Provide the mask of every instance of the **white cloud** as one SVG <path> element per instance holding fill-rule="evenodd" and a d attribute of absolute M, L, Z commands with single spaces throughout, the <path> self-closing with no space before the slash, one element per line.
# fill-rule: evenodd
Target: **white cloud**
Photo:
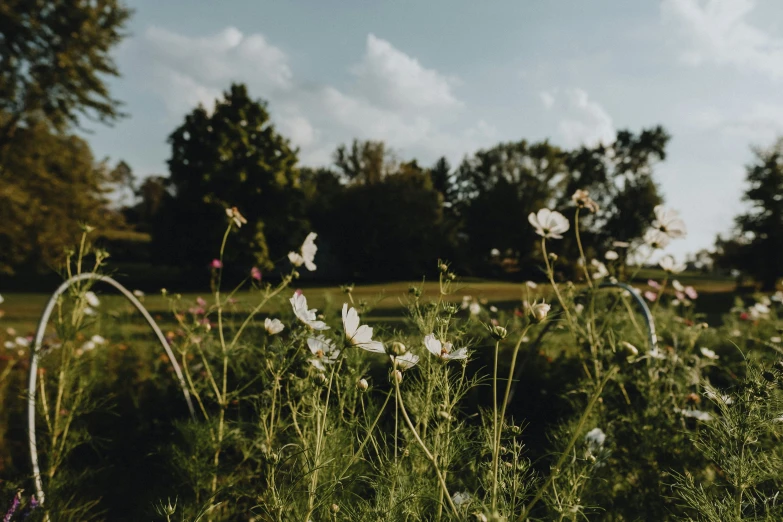
<path fill-rule="evenodd" d="M 435 70 L 423 67 L 418 60 L 393 47 L 389 42 L 370 34 L 367 38 L 365 54 L 362 61 L 352 69 L 357 77 L 361 93 L 366 97 L 378 105 L 399 110 L 439 109 L 461 107 L 462 103 L 453 95 L 452 88 L 458 81 L 454 78 L 445 76 Z"/>
<path fill-rule="evenodd" d="M 551 109 L 555 102 L 555 98 L 553 93 L 549 91 L 540 91 L 539 95 L 543 104 L 546 109 Z"/>
<path fill-rule="evenodd" d="M 565 92 L 568 104 L 567 109 L 568 116 L 561 120 L 559 124 L 559 130 L 563 139 L 563 144 L 567 147 L 576 147 L 582 145 L 592 146 L 601 143 L 609 143 L 615 140 L 616 134 L 612 118 L 602 106 L 596 102 L 591 100 L 586 92 L 580 89 L 570 89 Z"/>
<path fill-rule="evenodd" d="M 458 80 L 426 67 L 417 60 L 371 34 L 367 37 L 363 54 L 357 64 L 349 68 L 355 81 L 344 89 L 297 80 L 292 72 L 287 55 L 259 33 L 246 35 L 232 26 L 206 37 L 185 36 L 163 28 L 151 27 L 130 45 L 140 89 L 151 91 L 162 101 L 173 124 L 199 103 L 210 109 L 232 81 L 247 83 L 251 95 L 269 101 L 272 117 L 282 133 L 300 148 L 300 158 L 304 164 L 330 164 L 332 151 L 340 144 L 355 139 L 383 140 L 405 157 L 416 157 L 426 164 L 444 154 L 452 162 L 459 161 L 464 154 L 488 145 L 498 138 L 498 131 L 486 122 L 461 122 L 456 110 L 464 106 L 452 91 Z"/>
<path fill-rule="evenodd" d="M 664 22 L 678 25 L 682 30 L 682 34 L 688 41 L 688 47 L 680 54 L 683 61 L 694 66 L 706 63 L 721 65 L 730 65 L 743 70 L 748 70 L 763 74 L 777 80 L 783 79 L 783 39 L 775 36 L 750 23 L 746 18 L 753 10 L 756 3 L 752 0 L 663 0 L 661 7 Z"/>

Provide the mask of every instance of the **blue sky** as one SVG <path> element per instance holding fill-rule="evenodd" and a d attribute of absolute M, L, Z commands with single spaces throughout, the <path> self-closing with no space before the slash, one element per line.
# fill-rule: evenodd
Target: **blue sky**
<path fill-rule="evenodd" d="M 429 0 L 425 2 L 301 1 L 136 0 L 127 3 L 135 10 L 128 37 L 114 53 L 123 77 L 110 82 L 129 117 L 110 128 L 95 126 L 87 137 L 97 157 L 127 160 L 138 177 L 166 173 L 167 136 L 199 101 L 208 107 L 233 80 L 247 83 L 253 96 L 267 99 L 276 125 L 299 147 L 303 165 L 326 164 L 336 146 L 353 138 L 386 140 L 402 158 L 415 157 L 426 164 L 445 154 L 453 164 L 474 151 L 503 141 L 548 139 L 566 147 L 611 140 L 617 130 L 663 125 L 672 135 L 668 159 L 654 169 L 668 205 L 680 210 L 689 227 L 689 238 L 675 242 L 669 249 L 679 255 L 712 245 L 716 233 L 728 231 L 741 205 L 745 164 L 752 160 L 750 145 L 769 146 L 783 130 L 783 3 L 776 0 L 663 0 L 656 2 L 631 2 L 627 0 L 567 1 L 511 1 Z"/>

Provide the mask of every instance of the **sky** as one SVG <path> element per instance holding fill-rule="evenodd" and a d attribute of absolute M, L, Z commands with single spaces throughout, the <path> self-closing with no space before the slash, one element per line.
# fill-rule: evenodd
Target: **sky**
<path fill-rule="evenodd" d="M 564 147 L 611 142 L 618 129 L 639 130 L 660 124 L 672 135 L 665 160 L 654 171 L 667 205 L 680 211 L 689 228 L 688 238 L 674 242 L 669 250 L 678 256 L 712 246 L 716 234 L 730 231 L 735 214 L 742 212 L 745 166 L 753 160 L 751 146 L 770 146 L 783 131 L 783 1 L 771 0 L 546 1 L 405 0 L 390 2 L 299 0 L 294 3 L 268 0 L 128 0 L 134 12 L 126 38 L 113 53 L 122 77 L 110 80 L 112 94 L 123 102 L 128 117 L 110 127 L 89 124 L 85 135 L 97 157 L 128 161 L 137 177 L 166 174 L 167 137 L 199 102 L 210 108 L 233 81 L 247 83 L 252 97 L 266 99 L 276 127 L 300 149 L 300 163 L 311 166 L 328 164 L 336 146 L 357 139 L 384 140 L 402 159 L 415 158 L 426 165 L 445 155 L 453 165 L 476 150 L 509 141 L 546 139 Z"/>

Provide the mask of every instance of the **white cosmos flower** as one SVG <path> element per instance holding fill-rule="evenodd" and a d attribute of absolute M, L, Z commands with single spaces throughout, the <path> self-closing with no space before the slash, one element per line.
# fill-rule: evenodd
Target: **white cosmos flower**
<path fill-rule="evenodd" d="M 299 252 L 290 252 L 288 255 L 289 260 L 294 266 L 298 267 L 304 264 L 309 271 L 316 271 L 316 266 L 313 261 L 317 251 L 317 247 L 314 242 L 317 237 L 317 233 L 311 232 L 307 236 Z"/>
<path fill-rule="evenodd" d="M 775 294 L 771 296 L 771 300 L 779 303 L 783 303 L 783 291 L 778 290 Z M 0 303 L 2 302 L 1 300 Z"/>
<path fill-rule="evenodd" d="M 675 279 L 675 280 L 672 281 L 672 285 L 674 289 L 678 292 L 684 292 L 685 288 L 679 281 Z"/>
<path fill-rule="evenodd" d="M 357 311 L 352 306 L 349 310 L 347 303 L 344 303 L 342 310 L 342 318 L 346 339 L 352 345 L 357 346 L 365 350 L 376 353 L 386 353 L 382 343 L 377 341 L 372 341 L 373 328 L 366 325 L 360 325 L 360 320 Z"/>
<path fill-rule="evenodd" d="M 94 292 L 90 291 L 89 291 L 85 293 L 85 298 L 90 307 L 97 307 L 100 305 L 100 301 Z"/>
<path fill-rule="evenodd" d="M 687 230 L 684 222 L 679 216 L 679 212 L 675 210 L 666 208 L 661 205 L 654 207 L 655 219 L 652 224 L 654 228 L 665 234 L 672 239 L 683 238 L 687 235 Z"/>
<path fill-rule="evenodd" d="M 465 492 L 455 492 L 452 496 L 452 501 L 457 508 L 460 508 L 461 506 L 470 502 L 472 497 L 469 493 Z"/>
<path fill-rule="evenodd" d="M 23 337 L 19 336 L 15 338 L 15 344 L 20 347 L 24 347 L 22 348 L 28 347 L 30 343 L 29 340 L 25 337 Z"/>
<path fill-rule="evenodd" d="M 135 297 L 140 298 L 144 297 L 145 295 L 146 294 L 142 291 L 137 289 L 132 292 Z"/>
<path fill-rule="evenodd" d="M 84 312 L 84 314 L 88 316 L 92 316 L 96 315 L 96 313 L 94 309 L 88 306 L 89 307 L 85 307 Z"/>
<path fill-rule="evenodd" d="M 317 337 L 308 337 L 307 341 L 307 345 L 314 357 L 309 362 L 319 370 L 324 372 L 326 369 L 325 364 L 334 364 L 341 352 L 332 341 L 321 335 Z"/>
<path fill-rule="evenodd" d="M 705 357 L 714 360 L 719 359 L 719 355 L 718 355 L 712 350 L 705 347 L 701 347 L 700 350 L 701 354 Z"/>
<path fill-rule="evenodd" d="M 462 299 L 461 305 L 460 307 L 462 310 L 467 309 L 470 305 L 472 298 L 470 295 L 464 295 Z"/>
<path fill-rule="evenodd" d="M 495 248 L 492 248 L 490 252 L 491 257 L 496 257 L 500 256 L 500 252 L 499 249 Z"/>
<path fill-rule="evenodd" d="M 645 243 L 649 246 L 654 249 L 661 249 L 666 248 L 670 242 L 670 237 L 659 230 L 654 228 L 649 228 L 645 233 L 643 239 Z"/>
<path fill-rule="evenodd" d="M 569 230 L 570 224 L 568 220 L 561 213 L 544 208 L 535 213 L 531 213 L 528 218 L 529 222 L 534 227 L 537 234 L 545 238 L 557 239 L 561 239 L 563 233 Z"/>
<path fill-rule="evenodd" d="M 770 337 L 769 341 L 772 343 L 779 344 L 780 344 L 782 339 L 781 338 L 780 336 L 772 336 L 774 337 Z"/>
<path fill-rule="evenodd" d="M 589 452 L 593 454 L 597 453 L 603 446 L 606 439 L 606 435 L 600 428 L 596 427 L 591 430 L 586 434 L 584 439 L 587 444 Z"/>
<path fill-rule="evenodd" d="M 293 297 L 289 300 L 292 306 L 294 312 L 297 318 L 306 325 L 314 330 L 326 330 L 330 328 L 323 321 L 317 320 L 316 309 L 309 310 L 305 296 L 301 293 L 295 293 Z"/>
<path fill-rule="evenodd" d="M 15 342 L 9 340 L 4 342 L 4 347 L 7 349 L 12 349 L 16 348 L 16 346 Z"/>
<path fill-rule="evenodd" d="M 424 344 L 428 351 L 437 357 L 443 360 L 458 360 L 467 358 L 467 348 L 464 347 L 453 351 L 453 347 L 452 343 L 448 342 L 443 343 L 435 337 L 435 335 L 431 333 L 424 337 Z"/>
<path fill-rule="evenodd" d="M 533 281 L 528 281 L 525 283 L 528 288 L 532 289 L 536 289 L 538 285 Z"/>
<path fill-rule="evenodd" d="M 756 303 L 747 310 L 751 318 L 755 320 L 761 318 L 766 317 L 770 312 L 770 308 L 766 305 L 761 302 Z"/>
<path fill-rule="evenodd" d="M 612 245 L 613 247 L 618 248 L 628 248 L 630 247 L 630 243 L 622 241 L 614 241 Z"/>
<path fill-rule="evenodd" d="M 416 365 L 419 361 L 419 357 L 411 352 L 406 352 L 405 354 L 398 356 L 390 355 L 393 365 L 396 369 L 401 370 L 406 370 Z"/>
<path fill-rule="evenodd" d="M 614 250 L 610 250 L 606 252 L 604 256 L 606 260 L 613 261 L 618 259 L 619 258 L 619 254 L 615 251 Z"/>
<path fill-rule="evenodd" d="M 270 335 L 274 335 L 281 332 L 284 328 L 283 323 L 278 319 L 272 319 L 267 317 L 264 322 L 265 329 Z"/>
<path fill-rule="evenodd" d="M 96 334 L 91 337 L 91 341 L 97 345 L 101 345 L 106 343 L 106 339 L 105 338 L 101 336 Z"/>
<path fill-rule="evenodd" d="M 246 217 L 245 219 L 236 207 L 232 207 L 230 208 L 226 208 L 226 214 L 229 219 L 239 228 L 244 224 L 248 223 L 247 222 Z"/>
<path fill-rule="evenodd" d="M 474 301 L 470 303 L 469 308 L 471 315 L 477 315 L 479 314 L 481 310 L 481 306 L 478 302 L 474 300 Z"/>
<path fill-rule="evenodd" d="M 679 263 L 675 260 L 673 256 L 667 255 L 660 259 L 659 264 L 661 268 L 670 273 L 678 273 L 683 272 L 686 268 L 685 263 Z"/>
<path fill-rule="evenodd" d="M 94 341 L 90 340 L 88 341 L 87 341 L 81 346 L 81 350 L 84 351 L 90 351 L 95 349 L 97 345 Z"/>
<path fill-rule="evenodd" d="M 596 259 L 592 259 L 590 264 L 594 267 L 595 271 L 592 275 L 593 279 L 600 279 L 605 277 L 609 275 L 609 271 L 603 262 L 601 262 Z"/>
<path fill-rule="evenodd" d="M 674 409 L 679 413 L 685 417 L 692 418 L 702 421 L 707 422 L 712 420 L 712 416 L 708 412 L 704 412 L 699 410 L 690 410 Z"/>
<path fill-rule="evenodd" d="M 4 298 L 1 294 L 0 296 L 0 303 L 1 305 L 4 301 Z"/>

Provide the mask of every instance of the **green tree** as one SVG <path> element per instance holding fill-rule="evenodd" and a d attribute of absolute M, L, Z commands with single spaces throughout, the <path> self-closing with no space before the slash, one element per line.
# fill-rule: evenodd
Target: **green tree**
<path fill-rule="evenodd" d="M 234 84 L 217 103 L 211 114 L 201 105 L 186 116 L 185 122 L 170 135 L 171 157 L 168 161 L 173 198 L 160 213 L 164 226 L 156 227 L 156 243 L 166 261 L 192 266 L 205 265 L 215 256 L 226 221 L 225 208 L 236 206 L 249 222 L 237 232 L 235 245 L 228 252 L 229 260 L 270 268 L 273 262 L 301 243 L 308 230 L 305 214 L 305 202 L 296 165 L 298 152 L 272 125 L 266 102 L 250 98 L 245 85 Z"/>
<path fill-rule="evenodd" d="M 396 168 L 396 163 L 392 154 L 383 141 L 365 141 L 353 140 L 349 150 L 345 145 L 340 145 L 334 153 L 334 161 L 340 173 L 348 182 L 370 184 L 379 182 Z"/>
<path fill-rule="evenodd" d="M 96 163 L 87 143 L 78 137 L 53 133 L 44 122 L 33 123 L 29 126 L 20 127 L 14 135 L 8 147 L 0 151 L 0 161 L 4 167 L 0 171 L 0 272 L 11 273 L 21 267 L 30 270 L 48 267 L 56 268 L 63 257 L 65 250 L 75 244 L 81 232 L 79 222 L 99 226 L 99 232 L 121 226 L 123 221 L 120 215 L 108 209 L 105 196 L 112 181 L 112 172 L 105 162 Z"/>
<path fill-rule="evenodd" d="M 768 149 L 754 148 L 755 161 L 746 167 L 746 182 L 748 186 L 742 199 L 750 204 L 750 210 L 736 218 L 738 237 L 731 251 L 736 268 L 744 270 L 759 282 L 764 290 L 773 290 L 778 280 L 783 274 L 783 264 L 779 261 L 783 248 L 783 137 Z"/>
<path fill-rule="evenodd" d="M 77 123 L 80 115 L 110 123 L 120 116 L 117 100 L 111 98 L 106 81 L 107 77 L 118 76 L 118 71 L 109 53 L 123 38 L 122 30 L 131 13 L 120 0 L 4 0 L 0 5 L 0 148 L 7 144 L 18 128 L 31 126 L 40 118 L 60 132 Z"/>

